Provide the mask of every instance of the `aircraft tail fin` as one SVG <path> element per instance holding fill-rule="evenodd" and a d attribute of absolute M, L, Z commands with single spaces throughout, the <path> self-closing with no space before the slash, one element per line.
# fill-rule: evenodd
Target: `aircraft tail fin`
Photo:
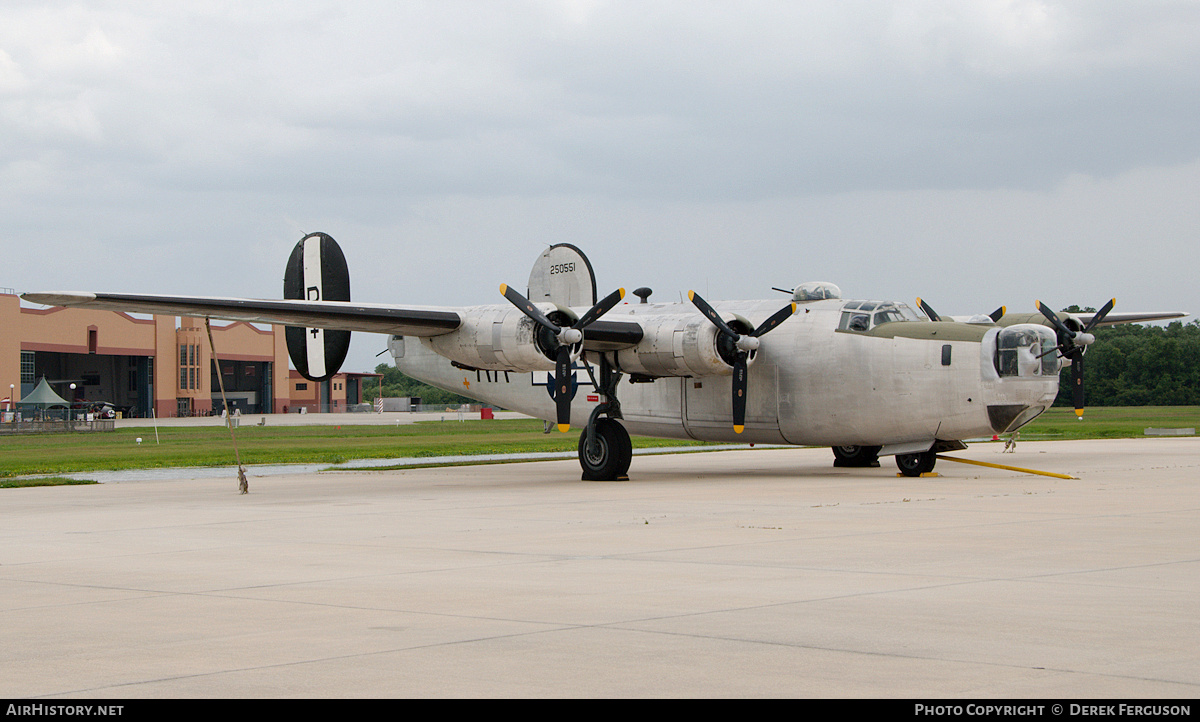
<path fill-rule="evenodd" d="M 312 233 L 301 239 L 294 248 L 286 266 L 284 280 L 284 298 L 290 300 L 329 301 L 350 301 L 350 293 L 348 267 L 343 253 L 332 237 L 323 233 Z M 350 341 L 350 331 L 295 327 L 285 327 L 285 337 L 289 355 L 294 366 L 301 375 L 312 381 L 326 381 L 338 372 L 347 355 Z"/>
<path fill-rule="evenodd" d="M 597 288 L 593 269 L 585 254 L 578 248 L 570 244 L 558 244 L 550 247 L 539 256 L 534 265 L 529 278 L 527 298 L 533 303 L 546 302 L 568 307 L 592 307 L 598 302 Z"/>

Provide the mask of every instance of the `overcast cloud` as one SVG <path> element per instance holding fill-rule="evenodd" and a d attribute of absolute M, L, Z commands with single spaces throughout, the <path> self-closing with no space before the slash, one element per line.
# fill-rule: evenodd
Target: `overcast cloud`
<path fill-rule="evenodd" d="M 339 240 L 351 264 L 353 295 L 363 301 L 458 305 L 499 302 L 499 282 L 523 286 L 534 258 L 548 243 L 571 242 L 588 252 L 603 290 L 650 285 L 660 301 L 694 288 L 716 299 L 770 297 L 770 288 L 816 279 L 836 281 L 850 297 L 928 299 L 943 313 L 987 312 L 999 305 L 1031 311 L 1034 303 L 1097 305 L 1116 295 L 1119 310 L 1200 310 L 1195 281 L 1200 223 L 1200 1 L 1054 2 L 982 0 L 787 2 L 214 2 L 6 2 L 0 9 L 0 284 L 22 292 L 66 289 L 279 297 L 286 254 L 303 233 L 322 229 Z M 349 370 L 370 369 L 384 340 L 369 336 L 354 343 Z"/>

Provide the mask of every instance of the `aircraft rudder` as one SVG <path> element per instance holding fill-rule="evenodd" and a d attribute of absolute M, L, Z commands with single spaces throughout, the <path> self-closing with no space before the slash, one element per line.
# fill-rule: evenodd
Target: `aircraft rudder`
<path fill-rule="evenodd" d="M 327 234 L 318 232 L 307 235 L 296 244 L 286 265 L 284 279 L 284 298 L 288 300 L 333 301 L 347 302 L 351 300 L 348 267 L 344 254 L 334 239 Z M 297 327 L 285 327 L 285 337 L 292 364 L 302 376 L 313 381 L 326 381 L 338 372 L 348 353 L 350 340 L 350 331 Z"/>

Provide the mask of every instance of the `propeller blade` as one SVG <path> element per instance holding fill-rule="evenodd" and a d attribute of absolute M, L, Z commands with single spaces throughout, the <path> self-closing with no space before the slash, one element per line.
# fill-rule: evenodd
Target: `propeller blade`
<path fill-rule="evenodd" d="M 1083 356 L 1081 353 L 1077 358 L 1072 360 L 1071 373 L 1073 392 L 1073 398 L 1076 416 L 1081 418 L 1084 410 L 1083 362 Z"/>
<path fill-rule="evenodd" d="M 559 347 L 557 354 L 555 373 L 555 385 L 556 417 L 558 431 L 566 433 L 570 428 L 570 415 L 571 397 L 570 393 L 571 379 L 571 355 L 569 346 L 564 345 Z"/>
<path fill-rule="evenodd" d="M 758 347 L 758 339 L 778 326 L 796 312 L 797 304 L 793 302 L 782 308 L 745 336 L 737 334 L 704 299 L 693 291 L 689 291 L 689 300 L 716 326 L 720 333 L 732 340 L 738 350 L 733 360 L 732 397 L 732 410 L 734 431 L 739 434 L 744 431 L 748 382 L 748 369 L 750 353 Z"/>
<path fill-rule="evenodd" d="M 746 401 L 748 382 L 748 353 L 742 352 L 737 355 L 733 368 L 732 387 L 732 402 L 733 424 L 734 431 L 739 434 L 743 432 L 745 423 Z"/>
<path fill-rule="evenodd" d="M 1109 301 L 1100 311 L 1095 314 L 1089 323 L 1085 326 L 1084 330 L 1085 332 L 1089 331 L 1102 321 L 1105 316 L 1112 310 L 1115 305 L 1115 298 Z"/>
<path fill-rule="evenodd" d="M 1035 301 L 1036 308 L 1049 320 L 1060 335 L 1060 343 L 1063 343 L 1063 337 L 1069 340 L 1075 336 L 1074 332 L 1070 331 L 1054 312 L 1047 306 L 1039 301 Z"/>
<path fill-rule="evenodd" d="M 722 332 L 729 335 L 735 342 L 741 337 L 729 327 L 715 310 L 701 297 L 693 291 L 689 290 L 689 298 L 698 309 Z"/>
<path fill-rule="evenodd" d="M 1084 353 L 1087 346 L 1096 340 L 1089 332 L 1100 323 L 1115 306 L 1115 298 L 1109 300 L 1091 319 L 1080 332 L 1073 332 L 1051 311 L 1038 301 L 1037 307 L 1052 323 L 1058 332 L 1059 352 L 1071 361 L 1071 373 L 1072 393 L 1076 416 L 1082 419 L 1084 409 Z"/>
<path fill-rule="evenodd" d="M 997 323 L 1003 318 L 1006 313 L 1006 306 L 1001 306 L 990 314 L 989 315 L 993 322 Z"/>
<path fill-rule="evenodd" d="M 623 288 L 618 289 L 591 308 L 571 326 L 565 329 L 553 323 L 544 313 L 517 291 L 506 284 L 500 284 L 500 291 L 509 301 L 531 319 L 554 334 L 560 344 L 555 354 L 555 394 L 557 427 L 559 431 L 566 432 L 570 430 L 571 387 L 571 349 L 573 345 L 582 341 L 582 330 L 597 320 L 623 299 L 625 292 Z"/>
<path fill-rule="evenodd" d="M 562 329 L 552 322 L 533 304 L 516 290 L 506 284 L 501 284 L 499 288 L 502 295 L 531 319 L 557 335 Z"/>
<path fill-rule="evenodd" d="M 572 327 L 578 330 L 582 330 L 608 312 L 623 299 L 625 292 L 625 288 L 619 288 L 588 310 Z"/>
<path fill-rule="evenodd" d="M 917 304 L 928 317 L 932 321 L 937 322 L 942 320 L 939 314 L 936 313 L 933 308 L 919 297 L 916 300 Z"/>
<path fill-rule="evenodd" d="M 792 303 L 778 311 L 765 321 L 749 335 L 755 337 L 761 337 L 792 316 L 795 312 L 797 307 L 797 303 Z"/>

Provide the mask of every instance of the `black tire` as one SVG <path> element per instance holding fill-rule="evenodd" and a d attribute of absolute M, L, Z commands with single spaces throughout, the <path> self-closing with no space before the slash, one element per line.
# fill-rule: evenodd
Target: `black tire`
<path fill-rule="evenodd" d="M 931 450 L 926 452 L 911 454 L 902 454 L 896 455 L 896 462 L 899 469 L 902 474 L 909 477 L 917 477 L 925 473 L 931 473 L 936 463 L 936 453 Z"/>
<path fill-rule="evenodd" d="M 833 446 L 832 450 L 835 457 L 834 467 L 879 467 L 878 454 L 881 448 L 880 446 Z"/>
<path fill-rule="evenodd" d="M 610 418 L 604 418 L 597 421 L 595 431 L 599 448 L 595 455 L 589 454 L 586 448 L 587 442 L 587 433 L 586 429 L 581 433 L 578 450 L 578 456 L 583 473 L 582 480 L 599 481 L 611 481 L 625 478 L 632 459 L 632 445 L 628 433 L 620 423 Z"/>

